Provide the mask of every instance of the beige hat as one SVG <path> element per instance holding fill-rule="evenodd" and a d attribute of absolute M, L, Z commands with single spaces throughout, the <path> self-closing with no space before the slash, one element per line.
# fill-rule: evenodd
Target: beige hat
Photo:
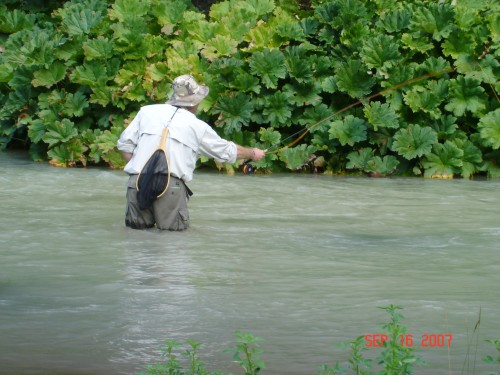
<path fill-rule="evenodd" d="M 184 107 L 190 107 L 194 106 L 198 104 L 208 95 L 209 89 L 207 86 L 201 85 L 198 84 L 191 75 L 183 75 L 174 79 L 172 86 L 174 92 L 167 104 Z"/>

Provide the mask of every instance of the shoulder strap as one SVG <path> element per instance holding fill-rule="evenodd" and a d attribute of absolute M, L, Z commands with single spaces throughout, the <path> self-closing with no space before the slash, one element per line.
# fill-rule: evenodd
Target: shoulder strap
<path fill-rule="evenodd" d="M 166 141 L 168 134 L 168 128 L 178 109 L 178 107 L 177 107 L 172 116 L 167 123 L 162 132 L 162 134 L 159 145 L 160 146 L 158 147 L 164 151 L 166 151 Z"/>

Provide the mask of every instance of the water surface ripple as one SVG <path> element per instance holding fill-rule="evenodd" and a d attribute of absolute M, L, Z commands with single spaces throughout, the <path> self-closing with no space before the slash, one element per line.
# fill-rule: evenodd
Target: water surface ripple
<path fill-rule="evenodd" d="M 388 315 L 377 307 L 393 304 L 402 305 L 408 332 L 414 334 L 416 351 L 429 365 L 418 369 L 417 374 L 487 373 L 491 368 L 480 359 L 496 352 L 484 339 L 500 337 L 498 314 L 500 310 L 500 181 L 436 180 L 405 178 L 376 179 L 301 175 L 237 176 L 197 173 L 190 186 L 195 193 L 190 203 L 192 227 L 185 233 L 128 230 L 123 224 L 125 181 L 124 172 L 101 169 L 63 169 L 35 163 L 18 154 L 0 153 L 0 374 L 133 374 L 162 359 L 160 348 L 165 338 L 183 341 L 193 339 L 204 343 L 200 353 L 210 368 L 239 373 L 225 349 L 232 347 L 235 330 L 245 330 L 261 337 L 267 369 L 262 374 L 316 374 L 320 365 L 346 359 L 349 353 L 336 345 L 370 333 L 378 333 Z M 453 337 L 451 348 L 423 348 L 419 339 L 423 334 L 451 333 Z M 479 331 L 472 332 L 482 310 Z"/>

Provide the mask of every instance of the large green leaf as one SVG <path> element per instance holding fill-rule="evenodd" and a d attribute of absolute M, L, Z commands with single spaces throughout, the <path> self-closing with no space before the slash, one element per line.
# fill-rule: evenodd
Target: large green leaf
<path fill-rule="evenodd" d="M 55 56 L 54 51 L 62 41 L 61 37 L 56 35 L 54 31 L 48 30 L 40 30 L 36 28 L 30 32 L 28 40 L 17 51 L 13 51 L 18 57 L 13 60 L 13 62 L 18 62 L 23 65 L 27 66 L 32 66 L 48 68 L 55 60 Z"/>
<path fill-rule="evenodd" d="M 289 94 L 290 99 L 290 103 L 298 106 L 309 105 L 319 105 L 322 101 L 322 97 L 320 96 L 321 88 L 319 84 L 313 81 L 309 81 L 304 83 L 299 83 L 295 82 L 292 84 L 285 84 L 283 91 Z"/>
<path fill-rule="evenodd" d="M 230 37 L 235 40 L 241 41 L 255 25 L 257 21 L 257 16 L 252 12 L 251 7 L 247 6 L 243 7 L 237 6 L 232 6 L 230 12 L 226 12 L 219 22 L 220 29 L 216 34 L 232 36 Z M 220 2 L 219 4 L 224 4 L 224 2 Z"/>
<path fill-rule="evenodd" d="M 65 78 L 67 70 L 65 65 L 58 61 L 53 64 L 47 69 L 38 70 L 34 72 L 34 78 L 32 81 L 33 86 L 36 87 L 43 86 L 49 88 L 60 81 Z"/>
<path fill-rule="evenodd" d="M 383 176 L 392 175 L 399 164 L 399 161 L 392 155 L 386 155 L 382 158 L 379 156 L 375 156 L 369 161 L 367 166 L 365 169 L 366 172 L 370 172 L 372 175 Z"/>
<path fill-rule="evenodd" d="M 485 116 L 481 118 L 478 124 L 478 127 L 480 131 L 480 135 L 483 141 L 486 146 L 490 146 L 494 149 L 500 149 L 500 107 L 495 110 L 490 112 Z"/>
<path fill-rule="evenodd" d="M 14 67 L 10 64 L 4 63 L 6 64 L 0 64 L 0 82 L 1 82 L 5 83 L 10 81 L 13 77 Z"/>
<path fill-rule="evenodd" d="M 262 18 L 261 17 L 270 13 L 275 9 L 275 6 L 274 1 L 270 0 L 246 0 L 245 3 L 246 4 L 250 7 L 258 18 Z"/>
<path fill-rule="evenodd" d="M 0 108 L 0 120 L 13 117 L 17 118 L 19 111 L 26 107 L 29 102 L 32 95 L 32 89 L 28 88 L 20 87 L 10 91 L 8 95 L 7 99 Z"/>
<path fill-rule="evenodd" d="M 190 36 L 194 41 L 198 41 L 200 47 L 207 41 L 212 38 L 216 36 L 218 24 L 216 23 L 207 21 L 203 15 L 195 12 L 190 11 L 186 11 L 183 16 L 183 21 L 182 28 L 185 29 Z"/>
<path fill-rule="evenodd" d="M 288 19 L 278 23 L 275 27 L 275 31 L 278 36 L 283 40 L 287 42 L 294 41 L 301 41 L 305 40 L 305 35 L 303 30 L 297 20 L 293 19 Z"/>
<path fill-rule="evenodd" d="M 261 90 L 261 86 L 259 84 L 259 79 L 256 77 L 242 70 L 232 82 L 233 87 L 244 92 L 252 92 L 256 94 L 259 94 Z"/>
<path fill-rule="evenodd" d="M 298 146 L 293 148 L 286 148 L 280 151 L 279 155 L 280 159 L 286 163 L 286 167 L 291 170 L 296 170 L 301 168 L 304 164 L 310 160 L 311 156 L 316 150 L 314 146 L 309 146 L 302 144 Z"/>
<path fill-rule="evenodd" d="M 230 135 L 231 133 L 240 131 L 242 126 L 248 126 L 253 108 L 253 104 L 247 95 L 241 92 L 225 94 L 219 98 L 214 108 L 214 113 L 219 114 L 216 124 L 224 127 L 224 131 L 226 135 Z"/>
<path fill-rule="evenodd" d="M 449 72 L 450 68 L 450 64 L 447 60 L 442 57 L 437 57 L 431 56 L 426 59 L 419 65 L 419 69 L 424 73 L 428 73 L 435 74 L 437 78 L 440 78 L 442 74 Z M 445 78 L 449 78 L 446 75 Z"/>
<path fill-rule="evenodd" d="M 463 151 L 461 174 L 462 178 L 469 178 L 473 176 L 476 172 L 479 172 L 482 165 L 482 154 L 479 148 L 475 146 L 472 142 L 468 140 L 454 139 L 453 141 L 457 147 Z"/>
<path fill-rule="evenodd" d="M 346 27 L 342 31 L 340 38 L 341 45 L 348 47 L 352 51 L 358 51 L 364 44 L 364 43 L 371 35 L 369 26 L 359 22 L 353 24 Z"/>
<path fill-rule="evenodd" d="M 111 19 L 116 20 L 122 23 L 130 20 L 136 18 L 146 15 L 148 10 L 150 6 L 150 0 L 115 0 L 113 3 L 111 8 L 108 12 Z"/>
<path fill-rule="evenodd" d="M 80 161 L 85 164 L 85 160 L 83 154 L 87 149 L 87 147 L 83 145 L 81 141 L 77 139 L 73 139 L 68 142 L 58 145 L 53 148 L 49 150 L 47 154 L 53 164 L 60 166 L 74 166 L 75 162 Z"/>
<path fill-rule="evenodd" d="M 71 36 L 80 36 L 89 34 L 93 28 L 94 28 L 102 22 L 103 16 L 99 13 L 90 9 L 77 9 L 80 7 L 70 7 L 66 12 L 62 13 L 62 26 L 65 31 Z"/>
<path fill-rule="evenodd" d="M 453 26 L 455 14 L 454 6 L 448 3 L 444 3 L 438 4 L 434 3 L 430 3 L 425 6 L 414 7 L 412 20 L 410 26 L 411 29 L 431 34 L 433 38 L 438 41 L 448 37 L 453 30 Z"/>
<path fill-rule="evenodd" d="M 44 122 L 40 119 L 35 119 L 29 124 L 28 129 L 28 135 L 32 143 L 37 143 L 41 141 L 46 132 L 46 126 Z"/>
<path fill-rule="evenodd" d="M 367 74 L 367 67 L 359 60 L 349 60 L 339 64 L 335 75 L 337 86 L 339 90 L 346 92 L 351 96 L 356 98 L 360 98 L 369 94 L 374 83 L 374 78 Z"/>
<path fill-rule="evenodd" d="M 122 130 L 114 126 L 111 130 L 106 130 L 102 132 L 100 130 L 94 131 L 87 131 L 85 134 L 87 139 L 91 140 L 91 144 L 89 156 L 98 164 L 101 160 L 101 159 L 105 161 L 113 167 L 123 166 L 123 157 L 121 161 L 116 159 L 115 150 L 116 152 L 116 143 Z"/>
<path fill-rule="evenodd" d="M 319 25 L 319 21 L 312 17 L 307 17 L 302 19 L 301 18 L 300 25 L 303 30 L 305 36 L 313 34 L 317 32 Z"/>
<path fill-rule="evenodd" d="M 385 103 L 375 102 L 371 102 L 363 108 L 364 113 L 368 121 L 373 127 L 376 132 L 379 127 L 395 128 L 399 127 L 398 117 L 394 111 L 389 104 Z"/>
<path fill-rule="evenodd" d="M 112 89 L 103 84 L 104 85 L 97 86 L 92 88 L 92 93 L 90 98 L 90 102 L 92 103 L 96 103 L 104 107 L 109 104 L 112 100 L 112 96 L 113 92 Z M 118 108 L 121 108 L 118 104 L 117 105 Z"/>
<path fill-rule="evenodd" d="M 409 9 L 395 9 L 395 10 L 384 12 L 380 17 L 378 22 L 386 31 L 390 33 L 397 32 L 407 29 L 410 23 L 411 17 L 411 13 Z"/>
<path fill-rule="evenodd" d="M 83 48 L 87 62 L 95 59 L 108 59 L 112 57 L 114 53 L 114 45 L 113 41 L 103 36 L 100 36 L 95 39 L 89 40 L 83 44 Z"/>
<path fill-rule="evenodd" d="M 412 89 L 404 94 L 404 100 L 413 111 L 414 112 L 422 111 L 428 113 L 433 118 L 438 120 L 441 116 L 441 111 L 439 106 L 447 96 L 448 92 L 448 80 L 440 80 L 438 81 L 431 81 L 428 83 L 426 88 L 416 86 Z"/>
<path fill-rule="evenodd" d="M 262 83 L 268 88 L 276 88 L 280 78 L 285 78 L 286 74 L 285 58 L 282 52 L 278 50 L 270 50 L 266 49 L 261 52 L 255 52 L 250 59 L 250 68 L 252 73 L 261 78 Z"/>
<path fill-rule="evenodd" d="M 480 82 L 475 78 L 467 76 L 458 76 L 456 80 L 451 80 L 450 93 L 450 99 L 448 103 L 445 107 L 445 109 L 451 112 L 456 116 L 462 116 L 467 110 L 478 117 L 485 108 L 486 96 L 483 89 L 480 85 Z"/>
<path fill-rule="evenodd" d="M 278 146 L 281 142 L 281 134 L 273 128 L 260 128 L 259 133 L 259 138 L 262 143 L 267 147 Z"/>
<path fill-rule="evenodd" d="M 61 143 L 67 142 L 78 135 L 78 132 L 74 124 L 71 120 L 67 119 L 63 119 L 63 120 L 54 124 L 50 125 L 50 130 L 45 133 L 42 138 L 44 142 L 52 146 L 56 144 Z"/>
<path fill-rule="evenodd" d="M 446 39 L 442 46 L 444 55 L 453 57 L 455 59 L 462 55 L 468 54 L 472 54 L 476 46 L 473 35 L 468 31 L 457 29 Z"/>
<path fill-rule="evenodd" d="M 340 5 L 336 2 L 327 2 L 321 3 L 315 8 L 315 14 L 318 19 L 323 23 L 328 24 L 332 26 L 339 26 L 335 24 L 336 17 L 340 14 Z"/>
<path fill-rule="evenodd" d="M 423 33 L 419 32 L 415 32 L 413 33 L 403 33 L 401 37 L 401 41 L 410 49 L 421 53 L 425 53 L 430 50 L 434 47 L 431 41 L 426 38 Z"/>
<path fill-rule="evenodd" d="M 281 46 L 281 41 L 275 39 L 275 28 L 271 25 L 260 20 L 248 33 L 244 39 L 249 43 L 248 50 L 253 51 L 259 51 L 263 49 Z"/>
<path fill-rule="evenodd" d="M 309 60 L 307 56 L 307 50 L 303 48 L 295 46 L 292 46 L 285 50 L 285 63 L 289 74 L 300 83 L 307 82 L 312 78 L 313 74 L 311 69 L 313 64 Z"/>
<path fill-rule="evenodd" d="M 298 119 L 298 123 L 304 126 L 311 127 L 311 132 L 321 129 L 325 128 L 328 121 L 331 121 L 332 114 L 334 113 L 332 109 L 323 103 L 318 105 L 307 107 L 303 113 Z"/>
<path fill-rule="evenodd" d="M 10 11 L 3 5 L 0 8 L 0 33 L 12 34 L 21 30 L 26 29 L 31 29 L 35 23 L 36 15 L 34 14 L 28 14 L 21 10 L 17 9 Z"/>
<path fill-rule="evenodd" d="M 265 120 L 269 122 L 271 126 L 276 127 L 290 126 L 292 124 L 289 122 L 292 113 L 289 104 L 289 95 L 284 92 L 277 91 L 272 95 L 266 97 L 265 106 L 263 113 Z"/>
<path fill-rule="evenodd" d="M 368 162 L 372 159 L 373 155 L 373 149 L 369 148 L 363 148 L 359 150 L 352 152 L 347 155 L 348 161 L 345 167 L 349 169 L 353 169 L 366 170 L 368 167 Z"/>
<path fill-rule="evenodd" d="M 437 142 L 437 135 L 435 131 L 429 127 L 422 127 L 416 124 L 410 124 L 407 128 L 399 129 L 394 136 L 394 141 L 392 146 L 392 150 L 397 152 L 400 155 L 409 160 L 428 154 L 432 150 L 432 146 Z"/>
<path fill-rule="evenodd" d="M 364 63 L 370 68 L 380 69 L 385 74 L 388 69 L 398 64 L 401 59 L 401 55 L 398 50 L 398 45 L 394 42 L 394 38 L 391 36 L 382 34 L 367 39 L 364 44 L 361 54 Z"/>
<path fill-rule="evenodd" d="M 208 60 L 213 60 L 220 57 L 225 56 L 230 56 L 237 52 L 237 46 L 238 42 L 229 36 L 225 35 L 217 35 L 206 42 L 204 47 L 201 52 Z"/>
<path fill-rule="evenodd" d="M 67 115 L 69 117 L 80 117 L 84 115 L 84 110 L 89 107 L 89 103 L 84 93 L 80 90 L 75 93 L 67 93 L 66 100 L 64 104 L 63 114 Z"/>
<path fill-rule="evenodd" d="M 347 144 L 352 146 L 356 143 L 367 140 L 367 129 L 366 122 L 362 119 L 349 115 L 343 120 L 333 122 L 330 126 L 329 133 L 330 139 L 338 139 L 343 146 Z"/>
<path fill-rule="evenodd" d="M 386 81 L 381 82 L 381 86 L 385 88 L 391 88 L 394 86 L 403 84 L 408 81 L 414 78 L 415 70 L 415 64 L 399 64 L 389 70 L 389 75 Z M 402 87 L 406 89 L 410 87 Z"/>
<path fill-rule="evenodd" d="M 449 135 L 452 135 L 458 129 L 458 125 L 456 123 L 457 118 L 451 115 L 443 115 L 431 124 L 431 126 L 436 132 L 438 136 L 438 139 L 447 139 Z"/>
<path fill-rule="evenodd" d="M 482 82 L 494 85 L 498 81 L 497 74 L 495 73 L 500 66 L 499 59 L 491 54 L 487 54 L 486 56 L 478 61 L 475 57 L 468 55 L 460 55 L 457 59 L 455 65 L 458 72 L 464 74 L 473 74 L 474 78 L 475 78 Z"/>
<path fill-rule="evenodd" d="M 33 71 L 29 68 L 25 66 L 20 66 L 13 72 L 12 79 L 7 83 L 12 89 L 23 88 L 31 88 L 32 84 L 33 76 Z"/>
<path fill-rule="evenodd" d="M 70 76 L 71 80 L 76 83 L 83 85 L 94 86 L 100 81 L 107 81 L 107 71 L 105 66 L 101 63 L 92 61 L 90 62 L 86 62 L 81 66 L 77 66 L 73 72 Z"/>
<path fill-rule="evenodd" d="M 464 152 L 452 142 L 447 141 L 443 144 L 438 143 L 433 146 L 432 152 L 426 155 L 423 164 L 425 170 L 424 175 L 425 177 L 450 178 L 459 171 L 463 164 L 462 159 Z"/>
<path fill-rule="evenodd" d="M 152 5 L 152 13 L 157 19 L 159 24 L 163 26 L 171 26 L 171 31 L 174 31 L 172 26 L 178 24 L 182 20 L 183 14 L 188 8 L 192 4 L 191 1 L 185 0 L 163 0 L 162 2 L 154 1 Z M 165 34 L 169 34 L 168 29 L 164 27 L 162 30 Z"/>
<path fill-rule="evenodd" d="M 114 40 L 115 50 L 119 52 L 122 59 L 125 60 L 141 60 L 150 53 L 148 48 L 152 45 L 151 41 L 154 40 L 154 36 L 146 33 L 148 26 L 145 19 L 141 18 L 134 18 L 126 23 L 116 23 L 111 25 L 111 27 L 114 31 Z"/>

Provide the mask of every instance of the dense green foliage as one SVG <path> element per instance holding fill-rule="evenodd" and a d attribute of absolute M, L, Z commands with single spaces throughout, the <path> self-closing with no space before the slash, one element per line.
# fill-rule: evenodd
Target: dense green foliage
<path fill-rule="evenodd" d="M 268 149 L 270 153 L 256 165 L 261 170 L 298 170 L 310 166 L 332 173 L 344 173 L 349 170 L 378 175 L 402 174 L 440 177 L 486 175 L 500 177 L 500 100 L 497 94 L 500 90 L 500 5 L 496 0 L 446 2 L 438 1 L 339 0 L 302 2 L 290 0 L 227 0 L 213 4 L 207 16 L 186 0 L 102 0 L 27 2 L 9 0 L 0 5 L 0 147 L 5 148 L 18 142 L 25 143 L 34 159 L 47 159 L 58 165 L 105 163 L 115 168 L 124 165 L 115 147 L 117 137 L 142 105 L 165 101 L 169 94 L 171 81 L 178 75 L 192 73 L 196 79 L 210 86 L 210 94 L 200 108 L 202 118 L 213 125 L 222 136 L 245 145 L 253 145 Z"/>

